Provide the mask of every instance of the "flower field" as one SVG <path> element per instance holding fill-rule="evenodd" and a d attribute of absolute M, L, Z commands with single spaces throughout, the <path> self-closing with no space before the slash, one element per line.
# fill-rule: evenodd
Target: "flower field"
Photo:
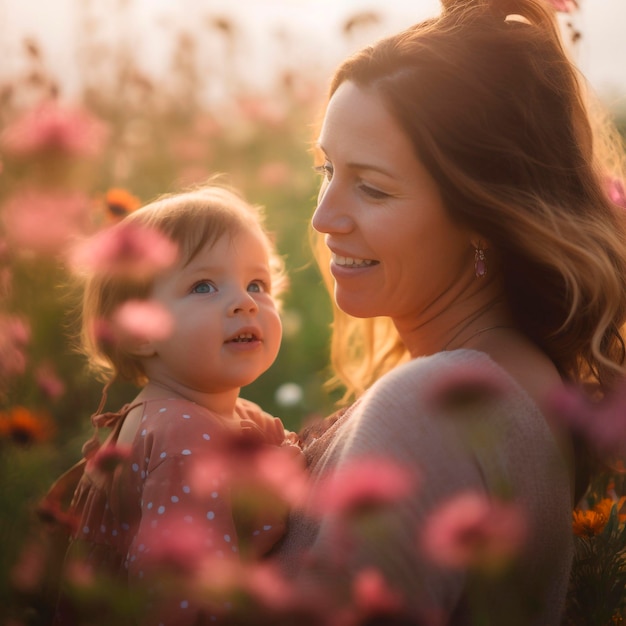
<path fill-rule="evenodd" d="M 94 61 L 79 96 L 68 100 L 35 41 L 24 41 L 24 71 L 0 86 L 0 543 L 0 624 L 12 626 L 47 624 L 56 593 L 49 539 L 42 539 L 37 506 L 54 479 L 81 458 L 81 446 L 92 433 L 90 417 L 99 404 L 103 384 L 86 370 L 84 357 L 76 351 L 78 299 L 73 271 L 78 239 L 101 232 L 128 213 L 164 193 L 178 191 L 222 174 L 222 180 L 240 189 L 247 200 L 265 207 L 268 226 L 288 267 L 290 284 L 282 305 L 284 336 L 280 354 L 272 369 L 241 393 L 284 421 L 287 428 L 297 430 L 309 417 L 331 414 L 335 398 L 322 388 L 327 376 L 330 305 L 308 246 L 309 225 L 319 182 L 313 170 L 309 147 L 325 96 L 326 82 L 307 78 L 306 67 L 298 74 L 284 73 L 271 95 L 252 92 L 233 74 L 229 100 L 212 106 L 201 95 L 206 86 L 195 61 L 195 40 L 181 37 L 172 57 L 172 80 L 167 86 L 155 83 L 136 67 L 130 49 Z M 608 624 L 626 617 L 626 526 L 624 465 L 618 463 L 601 478 L 573 519 L 581 563 L 568 624 Z M 467 525 L 491 534 L 495 519 L 505 519 L 514 537 L 498 537 L 507 556 L 523 538 L 523 529 L 515 525 L 515 512 L 470 498 L 456 504 L 467 507 Z M 392 611 L 399 600 L 375 572 L 364 572 L 353 588 L 359 611 Z M 372 472 L 366 493 L 338 493 L 329 506 L 359 508 L 344 499 L 375 498 L 376 478 L 390 481 L 380 487 L 380 506 L 392 505 L 389 485 L 407 489 L 395 468 L 356 468 L 357 474 Z M 618 398 L 604 413 L 607 430 L 582 433 L 592 442 L 626 441 L 623 416 L 626 398 Z M 92 607 L 118 598 L 117 618 L 127 610 L 123 593 L 85 575 L 82 590 Z M 428 526 L 451 562 L 468 557 L 456 552 L 442 523 Z M 118 383 L 109 390 L 107 408 L 115 410 L 134 397 L 136 389 Z M 231 22 L 214 20 L 208 32 L 237 46 Z M 232 576 L 249 582 L 250 588 L 272 579 L 273 573 L 233 572 Z M 101 53 L 86 46 L 84 65 Z M 146 312 L 140 324 L 159 323 Z M 624 190 L 615 188 L 616 202 L 624 202 Z M 168 252 L 154 249 L 155 260 Z"/>

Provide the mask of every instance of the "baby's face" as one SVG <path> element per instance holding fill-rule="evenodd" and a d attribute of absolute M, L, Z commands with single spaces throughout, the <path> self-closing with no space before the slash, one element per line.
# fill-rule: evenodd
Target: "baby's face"
<path fill-rule="evenodd" d="M 270 263 L 266 240 L 257 228 L 247 228 L 233 235 L 224 235 L 214 245 L 204 247 L 187 266 L 178 265 L 155 281 L 152 297 L 169 311 L 173 322 L 173 332 L 165 339 L 152 342 L 153 355 L 146 361 L 148 375 L 176 388 L 182 387 L 205 393 L 219 393 L 249 384 L 269 368 L 276 358 L 281 343 L 282 327 L 272 291 Z"/>

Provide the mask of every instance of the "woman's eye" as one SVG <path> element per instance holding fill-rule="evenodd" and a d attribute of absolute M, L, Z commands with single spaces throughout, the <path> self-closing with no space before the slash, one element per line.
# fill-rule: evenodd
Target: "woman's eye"
<path fill-rule="evenodd" d="M 361 184 L 360 187 L 363 192 L 364 193 L 373 199 L 380 200 L 390 197 L 388 193 L 383 192 L 378 189 L 365 184 Z"/>
<path fill-rule="evenodd" d="M 248 291 L 254 293 L 265 293 L 269 291 L 267 284 L 264 281 L 258 280 L 249 284 L 247 288 Z"/>
<path fill-rule="evenodd" d="M 313 167 L 314 171 L 322 175 L 327 181 L 331 181 L 334 171 L 334 169 L 331 163 L 326 161 L 321 165 Z"/>
<path fill-rule="evenodd" d="M 199 282 L 194 285 L 192 289 L 192 293 L 199 293 L 203 294 L 216 292 L 217 290 L 215 286 L 210 282 L 205 280 Z"/>

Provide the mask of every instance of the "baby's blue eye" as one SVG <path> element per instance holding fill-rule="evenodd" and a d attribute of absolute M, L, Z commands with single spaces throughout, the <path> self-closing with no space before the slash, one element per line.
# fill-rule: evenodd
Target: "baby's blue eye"
<path fill-rule="evenodd" d="M 258 293 L 262 293 L 268 291 L 267 287 L 263 281 L 254 281 L 248 285 L 247 289 L 249 292 Z"/>
<path fill-rule="evenodd" d="M 217 290 L 213 284 L 208 281 L 201 281 L 196 283 L 192 289 L 192 293 L 199 293 L 203 294 L 216 292 Z"/>

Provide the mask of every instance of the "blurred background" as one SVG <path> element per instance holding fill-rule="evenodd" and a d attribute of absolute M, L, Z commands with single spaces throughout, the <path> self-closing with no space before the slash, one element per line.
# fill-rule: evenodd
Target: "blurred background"
<path fill-rule="evenodd" d="M 81 445 L 90 433 L 89 417 L 97 408 L 102 386 L 85 371 L 83 358 L 74 350 L 75 303 L 64 253 L 73 234 L 97 231 L 155 196 L 203 181 L 215 173 L 225 173 L 251 202 L 266 206 L 268 222 L 289 270 L 291 286 L 284 303 L 284 340 L 279 359 L 269 372 L 241 393 L 297 429 L 307 417 L 331 413 L 336 398 L 322 389 L 327 373 L 330 307 L 308 248 L 308 227 L 318 186 L 309 151 L 333 67 L 351 51 L 440 10 L 437 0 L 390 0 L 383 5 L 357 0 L 99 0 L 0 0 L 0 381 L 0 607 L 9 606 L 8 588 L 30 595 L 36 566 L 15 565 L 37 501 L 55 476 L 79 459 Z M 622 131 L 626 128 L 626 2 L 622 0 L 581 0 L 579 10 L 559 17 L 573 57 Z M 120 385 L 111 390 L 107 408 L 117 409 L 137 391 Z"/>

